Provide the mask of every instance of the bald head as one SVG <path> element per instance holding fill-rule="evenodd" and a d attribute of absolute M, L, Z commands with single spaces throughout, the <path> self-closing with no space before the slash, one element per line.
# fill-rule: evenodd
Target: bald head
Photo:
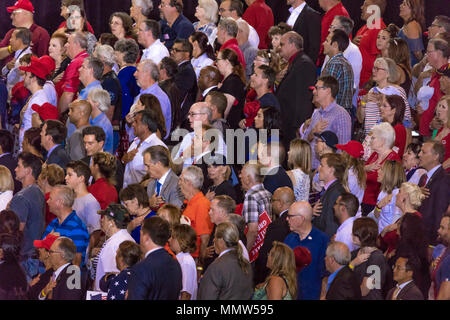
<path fill-rule="evenodd" d="M 289 214 L 301 215 L 306 219 L 304 220 L 311 222 L 312 220 L 313 214 L 313 210 L 309 202 L 305 201 L 299 201 L 301 202 L 296 202 L 291 205 L 289 209 Z"/>

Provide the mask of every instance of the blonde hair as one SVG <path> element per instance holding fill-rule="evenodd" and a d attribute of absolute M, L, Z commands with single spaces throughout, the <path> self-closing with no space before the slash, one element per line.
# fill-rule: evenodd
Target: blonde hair
<path fill-rule="evenodd" d="M 438 102 L 445 101 L 447 105 L 447 123 L 445 125 L 448 129 L 450 126 L 450 95 L 444 95 Z"/>
<path fill-rule="evenodd" d="M 311 170 L 312 156 L 312 152 L 310 144 L 307 141 L 297 138 L 290 142 L 290 152 L 291 156 L 290 158 L 289 165 L 292 169 L 299 168 L 306 174 L 309 174 Z"/>
<path fill-rule="evenodd" d="M 0 165 L 0 192 L 4 192 L 10 190 L 14 190 L 14 183 L 11 172 L 10 171 L 8 168 L 2 165 Z"/>
<path fill-rule="evenodd" d="M 388 74 L 388 79 L 387 79 L 389 83 L 395 84 L 397 83 L 399 79 L 399 75 L 396 62 L 390 58 L 382 57 L 375 59 L 374 65 L 378 64 L 382 64 L 382 66 L 388 69 L 386 70 Z"/>
<path fill-rule="evenodd" d="M 248 274 L 250 270 L 250 265 L 248 261 L 243 257 L 243 250 L 239 242 L 239 232 L 237 228 L 233 223 L 229 222 L 224 222 L 217 225 L 215 233 L 215 239 L 223 239 L 225 244 L 227 248 L 232 248 L 236 249 L 238 263 L 242 271 L 246 274 Z"/>
<path fill-rule="evenodd" d="M 55 164 L 49 164 L 43 166 L 39 179 L 40 181 L 46 180 L 48 184 L 52 187 L 53 187 L 59 184 L 64 184 L 65 179 L 65 175 L 64 170 L 59 165 Z"/>
<path fill-rule="evenodd" d="M 205 11 L 205 18 L 209 21 L 215 23 L 217 23 L 218 17 L 218 5 L 216 1 L 214 0 L 199 0 L 198 3 L 199 7 L 203 8 Z"/>
<path fill-rule="evenodd" d="M 408 182 L 404 182 L 401 186 L 406 192 L 408 198 L 411 205 L 414 209 L 418 209 L 421 206 L 422 202 L 426 197 L 422 192 L 419 186 L 413 183 Z"/>
<path fill-rule="evenodd" d="M 345 189 L 349 192 L 350 192 L 349 186 L 348 185 L 348 181 L 349 171 L 353 168 L 354 172 L 355 171 L 358 182 L 359 187 L 364 190 L 366 186 L 366 180 L 365 161 L 362 159 L 358 159 L 353 157 L 346 152 L 345 151 L 341 153 L 342 157 L 346 163 L 346 169 L 344 174 L 343 183 Z"/>
<path fill-rule="evenodd" d="M 269 253 L 272 257 L 272 262 L 271 271 L 266 281 L 272 276 L 278 276 L 286 280 L 288 290 L 291 296 L 291 297 L 295 298 L 297 295 L 297 277 L 295 257 L 293 250 L 290 247 L 283 243 L 278 241 L 274 241 L 272 249 Z"/>
<path fill-rule="evenodd" d="M 386 160 L 383 164 L 381 168 L 382 171 L 381 188 L 380 190 L 390 194 L 392 193 L 394 189 L 401 187 L 402 183 L 406 181 L 406 177 L 405 172 L 401 163 L 397 161 L 393 160 Z"/>

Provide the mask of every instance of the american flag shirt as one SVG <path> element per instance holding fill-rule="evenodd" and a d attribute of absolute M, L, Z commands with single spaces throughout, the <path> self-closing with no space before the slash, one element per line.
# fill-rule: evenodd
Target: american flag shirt
<path fill-rule="evenodd" d="M 128 289 L 128 281 L 130 274 L 130 268 L 125 268 L 127 269 L 122 270 L 118 275 L 114 276 L 111 275 L 102 277 L 100 281 L 100 287 L 103 291 L 107 291 L 107 300 L 125 300 L 125 296 Z"/>

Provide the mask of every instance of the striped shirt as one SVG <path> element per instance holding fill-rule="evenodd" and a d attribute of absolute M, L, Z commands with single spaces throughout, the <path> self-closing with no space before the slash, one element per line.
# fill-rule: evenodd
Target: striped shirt
<path fill-rule="evenodd" d="M 83 266 L 86 252 L 89 242 L 89 234 L 85 225 L 82 221 L 77 215 L 75 211 L 72 211 L 60 225 L 58 218 L 54 219 L 48 226 L 42 238 L 43 239 L 51 232 L 55 233 L 59 233 L 60 236 L 68 237 L 73 241 L 77 248 L 77 252 L 82 254 L 81 266 Z"/>
<path fill-rule="evenodd" d="M 259 219 L 259 215 L 266 211 L 271 218 L 271 211 L 272 213 L 271 204 L 271 200 L 272 194 L 263 187 L 265 186 L 261 183 L 253 186 L 246 192 L 243 204 L 242 214 L 245 219 L 246 223 L 258 223 Z"/>
<path fill-rule="evenodd" d="M 352 67 L 348 61 L 344 56 L 343 53 L 339 53 L 330 59 L 323 69 L 321 76 L 332 76 L 338 81 L 339 85 L 339 90 L 336 99 L 337 103 L 341 106 L 348 110 L 352 110 L 352 103 L 354 83 L 354 78 L 353 71 Z"/>

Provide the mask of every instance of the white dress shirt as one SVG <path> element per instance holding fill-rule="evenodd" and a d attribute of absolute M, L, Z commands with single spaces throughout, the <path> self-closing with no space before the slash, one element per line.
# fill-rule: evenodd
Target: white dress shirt
<path fill-rule="evenodd" d="M 306 6 L 306 2 L 304 2 L 295 8 L 291 7 L 289 10 L 291 13 L 286 23 L 292 27 L 293 27 L 298 17 L 302 11 L 305 6 Z"/>
<path fill-rule="evenodd" d="M 167 148 L 166 144 L 157 137 L 155 133 L 153 133 L 146 139 L 140 144 L 139 149 L 138 147 L 140 140 L 137 136 L 131 145 L 128 150 L 128 152 L 138 148 L 138 151 L 134 157 L 132 161 L 128 162 L 125 167 L 124 178 L 124 183 L 123 188 L 125 188 L 130 184 L 136 183 L 140 183 L 142 178 L 146 174 L 146 170 L 143 159 L 143 153 L 148 147 L 159 145 L 163 146 Z"/>
<path fill-rule="evenodd" d="M 197 273 L 195 261 L 189 253 L 179 252 L 176 256 L 178 262 L 179 262 L 182 272 L 182 292 L 188 292 L 191 296 L 190 300 L 196 300 L 197 296 L 198 283 L 197 280 Z"/>
<path fill-rule="evenodd" d="M 166 57 L 170 56 L 169 52 L 165 45 L 161 43 L 159 39 L 158 39 L 147 48 L 143 50 L 143 54 L 141 60 L 149 59 L 153 61 L 155 64 L 159 64 L 160 61 L 165 57 Z"/>

